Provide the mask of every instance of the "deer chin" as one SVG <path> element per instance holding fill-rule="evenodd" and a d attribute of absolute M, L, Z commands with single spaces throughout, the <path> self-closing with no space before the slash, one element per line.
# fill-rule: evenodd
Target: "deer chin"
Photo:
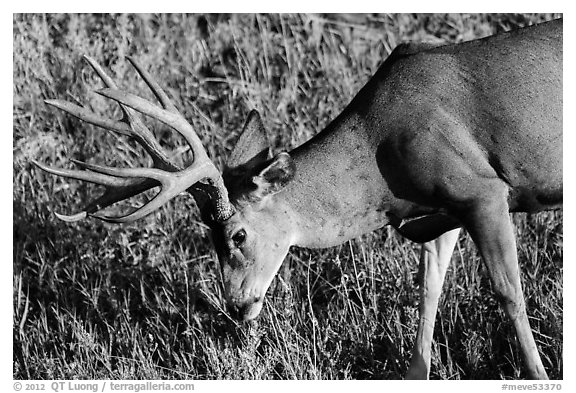
<path fill-rule="evenodd" d="M 266 291 L 261 292 L 260 290 L 253 289 L 252 291 L 239 289 L 231 293 L 226 293 L 227 303 L 227 308 L 230 316 L 237 321 L 242 322 L 249 321 L 257 318 L 262 310 L 266 293 Z M 240 293 L 243 295 L 234 295 Z"/>
<path fill-rule="evenodd" d="M 239 316 L 242 321 L 250 321 L 256 319 L 259 315 L 263 307 L 263 300 L 261 300 L 250 304 L 251 305 L 245 307 L 240 316 Z"/>

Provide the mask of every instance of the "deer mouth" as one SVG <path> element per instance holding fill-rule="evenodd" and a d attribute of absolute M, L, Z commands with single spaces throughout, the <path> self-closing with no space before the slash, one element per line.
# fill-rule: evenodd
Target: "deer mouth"
<path fill-rule="evenodd" d="M 228 308 L 231 316 L 235 319 L 243 322 L 252 320 L 258 317 L 263 307 L 263 299 L 258 299 L 258 300 L 240 305 L 230 304 Z"/>
<path fill-rule="evenodd" d="M 254 303 L 253 303 L 244 309 L 242 314 L 241 316 L 243 321 L 248 321 L 257 318 L 261 311 L 263 307 L 263 301 L 259 301 Z"/>

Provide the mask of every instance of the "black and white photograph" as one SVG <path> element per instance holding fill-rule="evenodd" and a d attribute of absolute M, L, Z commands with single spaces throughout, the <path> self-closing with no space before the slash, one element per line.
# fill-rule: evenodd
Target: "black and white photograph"
<path fill-rule="evenodd" d="M 12 179 L 13 183 L 12 379 L 24 390 L 55 390 L 41 381 L 72 381 L 59 391 L 89 390 L 89 381 L 180 381 L 172 390 L 201 391 L 192 381 L 217 380 L 532 380 L 550 379 L 545 390 L 560 390 L 563 374 L 563 15 L 559 13 L 526 14 L 336 13 L 88 14 L 66 13 L 43 14 L 13 13 Z"/>

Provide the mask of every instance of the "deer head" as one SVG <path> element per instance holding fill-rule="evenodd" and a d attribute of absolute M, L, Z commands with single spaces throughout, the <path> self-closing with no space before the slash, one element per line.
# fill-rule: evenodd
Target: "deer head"
<path fill-rule="evenodd" d="M 294 237 L 294 227 L 289 210 L 276 196 L 288 185 L 295 175 L 295 166 L 289 154 L 282 153 L 270 158 L 270 150 L 262 122 L 257 111 L 250 112 L 243 131 L 222 174 L 210 160 L 196 133 L 171 102 L 166 94 L 144 69 L 132 59 L 128 59 L 150 88 L 160 103 L 160 107 L 134 95 L 119 90 L 114 82 L 92 58 L 85 58 L 108 87 L 97 92 L 119 103 L 125 116 L 119 121 L 104 119 L 79 106 L 65 101 L 51 100 L 46 102 L 82 120 L 114 132 L 134 138 L 151 155 L 154 164 L 152 168 L 114 168 L 74 161 L 82 170 L 53 168 L 34 161 L 36 166 L 52 174 L 103 185 L 106 191 L 79 213 L 71 215 L 55 214 L 63 221 L 74 221 L 91 217 L 114 223 L 132 222 L 154 211 L 185 190 L 193 195 L 202 211 L 203 220 L 211 227 L 213 241 L 220 261 L 225 291 L 231 314 L 241 320 L 254 319 L 262 309 L 264 296 L 277 271 L 286 255 Z M 193 162 L 183 168 L 169 160 L 167 154 L 144 123 L 137 112 L 156 118 L 182 135 L 189 145 L 193 155 Z M 110 216 L 101 212 L 104 208 L 157 186 L 162 190 L 145 205 L 123 216 Z"/>
<path fill-rule="evenodd" d="M 212 228 L 212 237 L 221 265 L 224 288 L 228 301 L 230 312 L 240 319 L 252 319 L 258 315 L 262 307 L 265 294 L 286 255 L 291 244 L 294 232 L 289 207 L 283 205 L 276 195 L 284 189 L 293 178 L 295 173 L 295 167 L 289 153 L 280 153 L 274 157 L 270 157 L 270 149 L 264 128 L 259 114 L 253 110 L 249 115 L 239 139 L 228 160 L 223 173 L 224 183 L 230 195 L 231 202 L 234 207 L 234 213 L 227 221 L 209 224 Z"/>

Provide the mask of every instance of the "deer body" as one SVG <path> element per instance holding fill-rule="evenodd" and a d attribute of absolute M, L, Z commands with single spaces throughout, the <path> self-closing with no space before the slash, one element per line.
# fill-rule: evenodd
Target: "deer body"
<path fill-rule="evenodd" d="M 326 247 L 338 244 L 390 223 L 390 217 L 402 219 L 442 212 L 458 212 L 483 193 L 487 184 L 500 183 L 508 189 L 507 201 L 511 211 L 535 212 L 560 206 L 562 202 L 562 23 L 551 23 L 543 36 L 541 27 L 522 30 L 467 43 L 430 49 L 405 56 L 406 47 L 397 48 L 370 81 L 338 118 L 317 136 L 290 153 L 296 167 L 294 180 L 276 197 L 280 204 L 287 204 L 300 219 L 294 230 L 299 233 L 295 245 L 307 247 Z"/>
<path fill-rule="evenodd" d="M 265 293 L 292 245 L 313 248 L 334 246 L 389 224 L 410 239 L 425 243 L 421 260 L 421 317 L 408 378 L 427 378 L 430 366 L 430 343 L 442 282 L 461 226 L 467 230 L 479 248 L 504 309 L 513 322 L 530 377 L 546 378 L 529 325 L 521 287 L 510 211 L 534 212 L 559 207 L 562 202 L 562 20 L 461 44 L 438 47 L 427 45 L 403 45 L 397 48 L 341 114 L 322 132 L 295 150 L 270 157 L 266 134 L 258 113 L 252 111 L 220 179 L 199 143 L 163 92 L 140 67 L 136 66 L 165 109 L 160 109 L 129 94 L 118 91 L 100 67 L 89 61 L 109 87 L 101 93 L 121 103 L 134 134 L 154 158 L 156 168 L 144 170 L 119 170 L 81 164 L 101 176 L 39 166 L 55 174 L 91 181 L 107 186 L 107 194 L 76 217 L 90 215 L 118 223 L 146 215 L 146 210 L 117 218 L 95 214 L 98 209 L 160 183 L 163 189 L 156 206 L 186 188 L 194 195 L 210 228 L 221 264 L 225 291 L 231 309 L 240 320 L 254 319 L 262 309 Z M 185 136 L 199 161 L 183 170 L 172 164 L 157 143 L 149 137 L 131 108 L 159 119 Z M 60 102 L 50 102 L 80 118 L 116 131 L 126 129 L 125 124 L 96 121 L 79 109 Z M 168 180 L 181 174 L 190 180 Z M 206 197 L 217 200 L 206 206 Z M 117 177 L 127 177 L 120 185 Z M 200 175 L 189 175 L 198 168 Z"/>

